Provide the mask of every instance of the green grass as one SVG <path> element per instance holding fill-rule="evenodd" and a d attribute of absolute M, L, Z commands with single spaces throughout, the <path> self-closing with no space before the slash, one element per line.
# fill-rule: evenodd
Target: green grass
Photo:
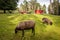
<path fill-rule="evenodd" d="M 39 15 L 39 14 L 23 14 L 23 15 L 22 14 L 0 14 L 0 40 L 60 40 L 60 16 L 55 16 L 55 15 L 46 15 L 45 13 L 44 15 Z M 25 30 L 25 34 L 24 37 L 22 38 L 22 32 L 20 31 L 16 34 L 14 32 L 15 28 L 19 22 L 24 21 L 24 20 L 34 20 L 36 22 L 36 26 L 35 26 L 35 36 L 32 36 L 31 30 Z M 47 25 L 42 23 L 42 20 L 41 20 L 43 17 L 46 17 L 50 19 L 53 21 L 53 25 Z M 32 36 L 32 37 L 31 36 Z"/>

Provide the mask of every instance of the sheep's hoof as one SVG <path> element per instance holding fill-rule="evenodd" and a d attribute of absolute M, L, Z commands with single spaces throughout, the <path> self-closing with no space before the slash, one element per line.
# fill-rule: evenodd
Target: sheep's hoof
<path fill-rule="evenodd" d="M 17 34 L 17 31 L 15 31 L 15 34 Z"/>

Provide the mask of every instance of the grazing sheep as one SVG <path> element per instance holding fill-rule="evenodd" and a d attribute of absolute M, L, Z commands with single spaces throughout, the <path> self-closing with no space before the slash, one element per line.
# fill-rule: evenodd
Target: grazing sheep
<path fill-rule="evenodd" d="M 32 33 L 35 34 L 35 28 L 34 30 L 35 26 L 35 22 L 32 20 L 28 20 L 26 21 L 20 22 L 15 29 L 15 33 L 17 33 L 20 29 L 22 32 L 22 36 L 24 36 L 24 30 L 27 30 L 32 29 Z"/>
<path fill-rule="evenodd" d="M 42 19 L 43 23 L 44 23 L 52 25 L 53 24 L 52 21 L 47 18 L 44 18 Z"/>

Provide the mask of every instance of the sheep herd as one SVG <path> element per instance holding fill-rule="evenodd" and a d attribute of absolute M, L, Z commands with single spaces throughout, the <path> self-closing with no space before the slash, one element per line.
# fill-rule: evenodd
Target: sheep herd
<path fill-rule="evenodd" d="M 34 36 L 35 34 L 35 26 L 36 22 L 33 20 L 27 20 L 22 22 L 21 22 L 16 26 L 15 30 L 15 34 L 17 34 L 18 31 L 22 31 L 22 36 L 24 36 L 24 30 L 28 30 L 32 29 L 32 32 Z M 52 21 L 50 19 L 46 18 L 42 18 L 42 23 L 48 24 L 52 25 Z"/>

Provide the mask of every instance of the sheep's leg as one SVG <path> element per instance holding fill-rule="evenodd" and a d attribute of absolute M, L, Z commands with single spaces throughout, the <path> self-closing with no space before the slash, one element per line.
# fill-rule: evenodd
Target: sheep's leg
<path fill-rule="evenodd" d="M 15 33 L 17 33 L 17 30 L 15 28 Z"/>
<path fill-rule="evenodd" d="M 46 21 L 45 23 L 48 25 L 49 23 Z"/>
<path fill-rule="evenodd" d="M 22 30 L 22 37 L 24 37 L 24 30 Z"/>
<path fill-rule="evenodd" d="M 50 22 L 50 26 L 51 25 L 54 23 Z"/>
<path fill-rule="evenodd" d="M 33 35 L 35 35 L 35 29 L 33 27 L 32 30 Z"/>

